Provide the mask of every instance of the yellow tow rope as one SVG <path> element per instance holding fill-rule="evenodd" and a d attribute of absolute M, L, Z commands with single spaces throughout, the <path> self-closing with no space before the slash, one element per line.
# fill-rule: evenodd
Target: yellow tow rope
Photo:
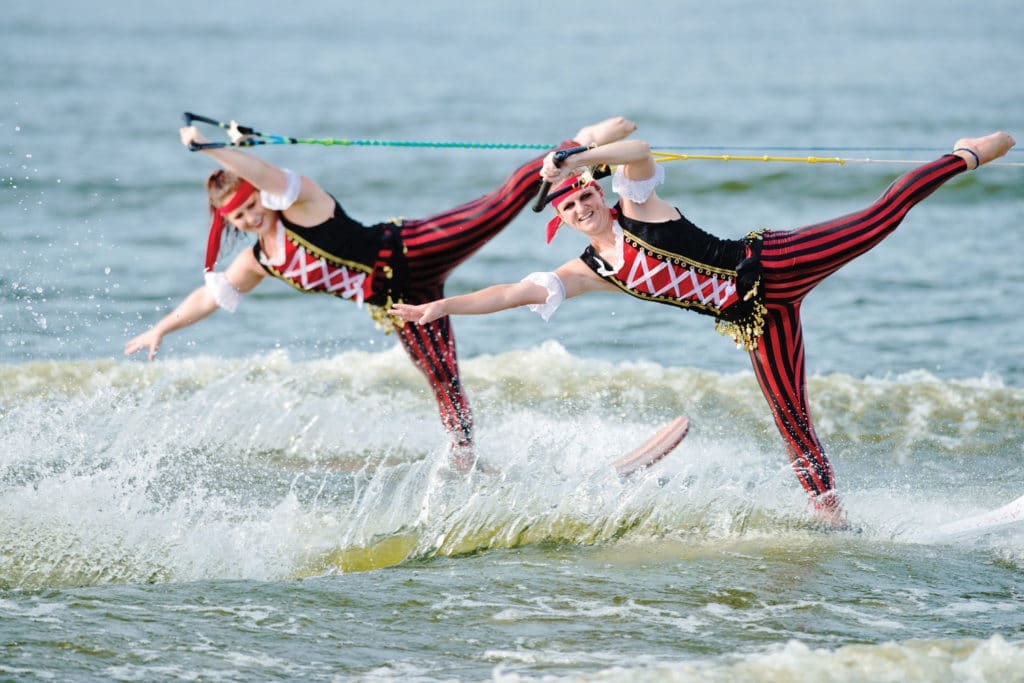
<path fill-rule="evenodd" d="M 811 164 L 830 163 L 842 165 L 850 160 L 836 157 L 817 157 L 813 156 L 803 157 L 793 157 L 761 155 L 733 155 L 725 154 L 721 155 L 701 154 L 682 154 L 656 151 L 652 150 L 651 154 L 657 162 L 680 160 L 705 160 L 738 161 L 787 162 L 807 163 Z"/>
<path fill-rule="evenodd" d="M 856 158 L 822 157 L 811 156 L 803 157 L 789 156 L 710 154 L 685 154 L 665 152 L 652 150 L 651 153 L 656 162 L 683 160 L 753 161 L 768 162 L 784 162 L 818 164 L 831 164 L 844 165 L 850 163 L 908 165 L 920 165 L 929 162 L 925 160 L 912 160 Z M 986 166 L 1000 166 L 1017 167 L 1024 166 L 1024 162 L 991 162 Z"/>

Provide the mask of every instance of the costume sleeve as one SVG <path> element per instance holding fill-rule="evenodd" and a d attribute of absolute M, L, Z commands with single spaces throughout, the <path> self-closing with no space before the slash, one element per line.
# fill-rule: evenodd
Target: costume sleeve
<path fill-rule="evenodd" d="M 287 184 L 286 188 L 282 194 L 275 194 L 261 190 L 260 193 L 260 199 L 263 206 L 268 209 L 280 211 L 285 210 L 292 206 L 297 199 L 301 189 L 301 177 L 292 170 L 286 168 L 282 170 L 287 178 Z"/>
<path fill-rule="evenodd" d="M 565 299 L 565 288 L 563 283 L 555 272 L 536 272 L 528 275 L 520 281 L 529 282 L 543 286 L 548 292 L 547 298 L 544 304 L 528 304 L 529 309 L 539 314 L 546 323 Z"/>
<path fill-rule="evenodd" d="M 243 295 L 231 283 L 223 272 L 207 272 L 205 275 L 205 284 L 219 307 L 231 313 L 235 313 Z"/>
<path fill-rule="evenodd" d="M 622 165 L 618 166 L 613 174 L 612 189 L 618 195 L 635 203 L 644 203 L 654 191 L 656 186 L 664 183 L 665 175 L 664 167 L 656 164 L 655 174 L 651 178 L 636 180 L 626 177 Z"/>

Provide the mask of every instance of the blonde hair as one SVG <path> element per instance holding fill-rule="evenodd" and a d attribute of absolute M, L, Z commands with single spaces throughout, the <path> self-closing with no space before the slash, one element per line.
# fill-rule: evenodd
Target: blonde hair
<path fill-rule="evenodd" d="M 207 178 L 206 185 L 208 194 L 209 208 L 211 215 L 216 214 L 218 208 L 226 204 L 237 191 L 243 179 L 228 170 L 219 169 L 212 172 Z M 226 239 L 223 249 L 233 249 L 242 232 L 228 220 L 224 219 L 223 228 L 223 235 Z"/>
<path fill-rule="evenodd" d="M 230 171 L 219 169 L 211 173 L 206 182 L 210 208 L 211 212 L 224 205 L 237 191 L 242 181 L 240 177 Z"/>

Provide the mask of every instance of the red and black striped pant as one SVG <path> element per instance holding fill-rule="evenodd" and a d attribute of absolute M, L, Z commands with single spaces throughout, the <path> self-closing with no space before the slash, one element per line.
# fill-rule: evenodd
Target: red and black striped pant
<path fill-rule="evenodd" d="M 965 160 L 953 155 L 947 155 L 905 174 L 894 182 L 875 203 L 863 210 L 831 220 L 792 230 L 765 232 L 761 257 L 764 270 L 762 279 L 767 313 L 763 337 L 750 355 L 758 382 L 771 408 L 777 426 L 785 441 L 794 470 L 804 488 L 816 497 L 834 491 L 834 479 L 832 466 L 814 430 L 809 409 L 805 379 L 805 362 L 799 306 L 806 295 L 827 276 L 876 245 L 897 227 L 910 209 L 952 177 L 966 170 Z"/>
<path fill-rule="evenodd" d="M 404 221 L 401 230 L 409 276 L 409 286 L 404 295 L 405 303 L 420 304 L 444 297 L 444 282 L 454 268 L 467 259 L 509 224 L 538 192 L 541 180 L 539 174 L 543 161 L 541 157 L 520 166 L 495 190 L 480 198 L 426 219 Z M 449 317 L 444 317 L 426 325 L 406 324 L 397 332 L 403 347 L 428 380 L 438 403 L 443 425 L 458 452 L 467 453 L 472 444 L 473 419 L 459 376 L 455 340 Z M 561 146 L 572 146 L 571 141 Z"/>

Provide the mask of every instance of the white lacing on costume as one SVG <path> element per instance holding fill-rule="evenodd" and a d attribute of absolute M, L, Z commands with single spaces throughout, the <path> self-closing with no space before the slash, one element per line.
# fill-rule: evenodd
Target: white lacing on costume
<path fill-rule="evenodd" d="M 288 209 L 294 204 L 298 197 L 301 189 L 301 177 L 295 172 L 286 168 L 282 170 L 286 177 L 287 183 L 284 192 L 280 194 L 276 194 L 261 190 L 260 193 L 260 199 L 263 206 L 268 209 L 280 211 Z"/>
<path fill-rule="evenodd" d="M 644 203 L 654 191 L 656 186 L 664 183 L 665 176 L 664 167 L 660 165 L 655 165 L 655 174 L 650 178 L 639 180 L 628 178 L 624 172 L 624 168 L 621 164 L 614 172 L 612 180 L 612 190 L 618 195 L 635 203 Z"/>
<path fill-rule="evenodd" d="M 539 314 L 546 323 L 565 299 L 565 289 L 563 283 L 555 272 L 534 272 L 524 277 L 521 281 L 534 283 L 543 287 L 547 290 L 548 294 L 544 304 L 528 304 L 529 309 Z"/>
<path fill-rule="evenodd" d="M 299 246 L 295 250 L 289 264 L 280 271 L 281 277 L 305 290 L 322 290 L 349 299 L 353 299 L 361 307 L 364 300 L 364 288 L 368 274 L 340 265 L 332 264 L 327 260 Z"/>
<path fill-rule="evenodd" d="M 242 299 L 243 294 L 234 287 L 223 272 L 207 272 L 204 276 L 206 287 L 213 297 L 219 307 L 231 313 L 234 313 Z"/>
<path fill-rule="evenodd" d="M 274 240 L 276 255 L 269 259 L 266 250 L 260 249 L 259 262 L 264 265 L 273 268 L 280 277 L 297 287 L 307 291 L 325 291 L 349 299 L 354 299 L 359 306 L 363 304 L 368 273 L 340 264 L 334 263 L 301 245 L 294 245 L 294 249 L 290 249 L 286 239 L 286 231 L 281 221 L 277 221 L 273 234 L 268 239 Z"/>

